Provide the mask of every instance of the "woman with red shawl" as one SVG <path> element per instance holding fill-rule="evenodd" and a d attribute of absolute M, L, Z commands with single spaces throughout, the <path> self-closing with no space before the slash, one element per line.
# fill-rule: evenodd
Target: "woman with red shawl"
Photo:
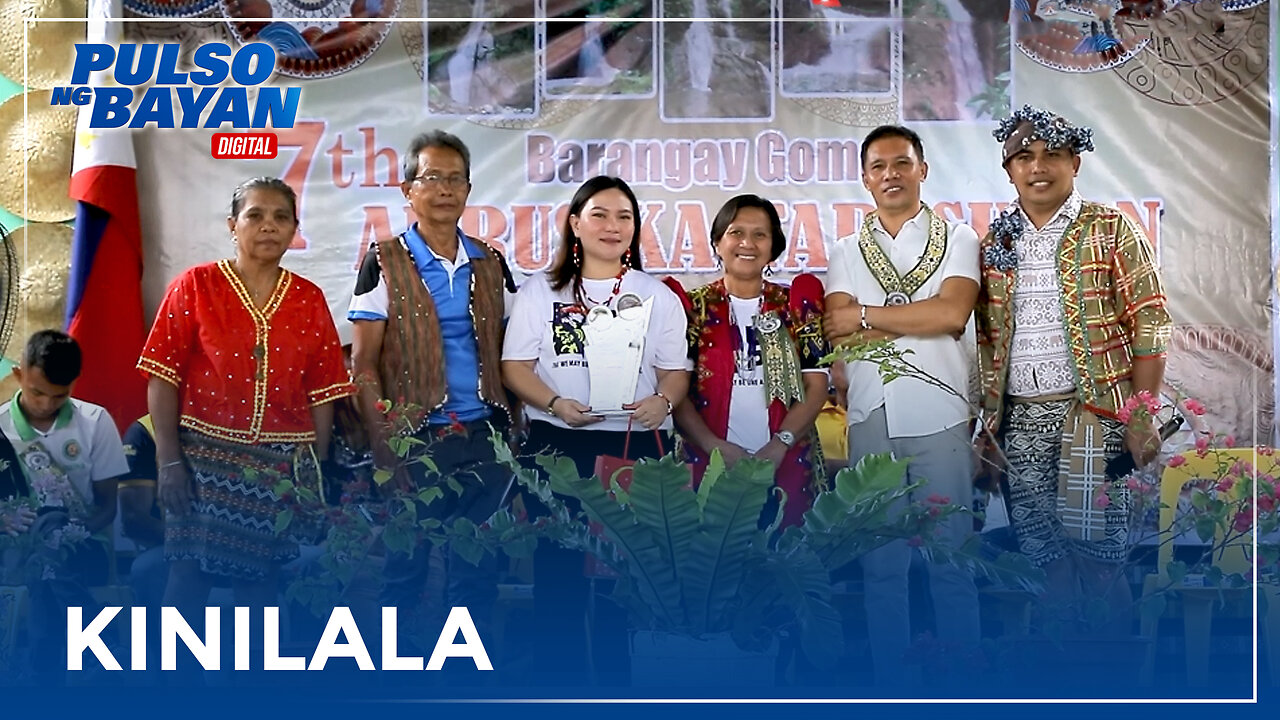
<path fill-rule="evenodd" d="M 728 466 L 747 456 L 767 460 L 776 467 L 774 500 L 766 508 L 765 520 L 771 521 L 776 513 L 776 501 L 783 500 L 783 527 L 800 524 L 816 493 L 825 483 L 825 473 L 814 422 L 827 397 L 828 375 L 818 362 L 829 350 L 821 328 L 824 290 L 818 278 L 803 273 L 789 287 L 764 280 L 764 269 L 781 255 L 787 244 L 774 204 L 756 195 L 739 195 L 729 200 L 719 211 L 712 224 L 711 242 L 725 273 L 722 278 L 682 296 L 688 315 L 688 341 L 694 366 L 693 383 L 687 399 L 675 412 L 689 462 L 693 463 L 695 480 L 700 480 L 711 452 L 718 450 Z"/>

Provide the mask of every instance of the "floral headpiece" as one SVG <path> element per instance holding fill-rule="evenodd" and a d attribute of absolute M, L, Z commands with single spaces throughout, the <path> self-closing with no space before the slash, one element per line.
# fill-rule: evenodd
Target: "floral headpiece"
<path fill-rule="evenodd" d="M 1094 150 L 1091 128 L 1074 126 L 1061 116 L 1025 104 L 1021 109 L 1001 121 L 999 126 L 993 133 L 994 138 L 1003 143 L 1002 164 L 1007 164 L 1011 157 L 1037 140 L 1043 140 L 1049 150 L 1066 147 L 1076 154 Z"/>

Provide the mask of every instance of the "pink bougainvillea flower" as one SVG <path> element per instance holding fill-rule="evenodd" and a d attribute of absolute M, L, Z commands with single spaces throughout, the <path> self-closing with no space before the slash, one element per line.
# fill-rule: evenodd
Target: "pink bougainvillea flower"
<path fill-rule="evenodd" d="M 1253 507 L 1247 506 L 1235 515 L 1233 522 L 1233 531 L 1240 533 L 1248 532 L 1253 524 Z"/>
<path fill-rule="evenodd" d="M 1257 505 L 1263 512 L 1270 513 L 1275 510 L 1276 500 L 1274 496 L 1266 495 L 1259 495 L 1257 501 Z"/>
<path fill-rule="evenodd" d="M 1196 400 L 1188 398 L 1184 403 L 1184 406 L 1188 411 L 1197 416 L 1204 416 L 1206 409 L 1203 404 Z"/>
<path fill-rule="evenodd" d="M 926 498 L 926 502 L 938 505 L 945 505 L 950 503 L 950 499 L 949 496 L 944 496 L 936 493 L 930 495 Z"/>
<path fill-rule="evenodd" d="M 1224 446 L 1228 448 L 1234 448 L 1236 445 L 1236 438 L 1232 435 L 1227 435 L 1223 440 Z"/>
<path fill-rule="evenodd" d="M 1271 457 L 1274 453 L 1274 449 L 1268 446 L 1261 446 L 1257 448 L 1257 453 L 1262 456 Z"/>
<path fill-rule="evenodd" d="M 1229 492 L 1234 487 L 1235 481 L 1232 477 L 1225 477 L 1220 480 L 1216 487 L 1217 491 L 1224 493 Z"/>
<path fill-rule="evenodd" d="M 1119 410 L 1117 414 L 1119 420 L 1124 424 L 1129 424 L 1132 418 L 1132 411 L 1127 404 Z"/>
<path fill-rule="evenodd" d="M 386 414 L 390 408 L 389 403 L 383 399 L 379 399 L 375 404 L 376 409 L 379 413 Z"/>
<path fill-rule="evenodd" d="M 1146 409 L 1150 414 L 1154 415 L 1159 412 L 1161 408 L 1161 404 L 1158 398 L 1145 391 L 1142 391 L 1138 394 Z"/>
<path fill-rule="evenodd" d="M 1169 462 L 1167 463 L 1167 467 L 1174 468 L 1184 465 L 1187 462 L 1185 456 L 1180 454 L 1174 456 L 1170 458 Z"/>
<path fill-rule="evenodd" d="M 1108 494 L 1104 492 L 1099 492 L 1095 494 L 1093 501 L 1094 506 L 1100 509 L 1105 509 L 1111 505 L 1111 500 Z"/>

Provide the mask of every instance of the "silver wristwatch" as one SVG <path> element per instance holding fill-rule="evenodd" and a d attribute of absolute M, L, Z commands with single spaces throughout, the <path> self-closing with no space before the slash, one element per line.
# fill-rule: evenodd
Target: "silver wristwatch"
<path fill-rule="evenodd" d="M 795 434 L 789 431 L 782 430 L 774 434 L 773 436 L 789 448 L 794 446 L 797 440 Z"/>

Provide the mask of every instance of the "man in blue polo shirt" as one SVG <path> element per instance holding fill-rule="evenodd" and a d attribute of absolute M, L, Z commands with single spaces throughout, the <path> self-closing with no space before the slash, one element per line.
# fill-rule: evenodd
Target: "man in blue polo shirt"
<path fill-rule="evenodd" d="M 366 251 L 347 316 L 354 326 L 352 367 L 360 389 L 359 402 L 378 468 L 397 471 L 397 483 L 416 489 L 439 484 L 446 497 L 419 510 L 449 522 L 460 516 L 481 524 L 497 509 L 512 477 L 494 458 L 490 426 L 502 431 L 511 425 L 511 407 L 499 373 L 506 294 L 516 290 L 504 259 L 483 241 L 466 236 L 458 227 L 470 190 L 470 151 L 458 137 L 438 130 L 415 136 L 404 157 L 402 191 L 417 221 L 397 237 L 376 242 Z M 497 568 L 489 557 L 478 569 L 449 552 L 448 604 L 467 606 L 478 627 L 483 628 L 496 598 Z M 414 608 L 425 591 L 430 547 L 423 543 L 409 556 L 392 552 L 387 560 L 383 605 Z M 428 456 L 436 468 L 395 456 L 387 440 L 397 435 L 417 437 L 414 456 Z M 443 476 L 453 477 L 464 488 L 460 496 L 440 483 Z"/>

